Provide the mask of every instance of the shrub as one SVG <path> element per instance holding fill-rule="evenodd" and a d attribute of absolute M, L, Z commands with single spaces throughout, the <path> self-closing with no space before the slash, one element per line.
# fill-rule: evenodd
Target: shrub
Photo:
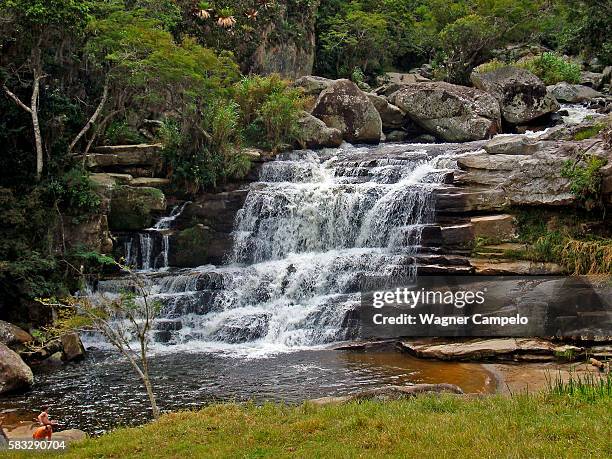
<path fill-rule="evenodd" d="M 305 102 L 302 93 L 299 89 L 289 87 L 287 82 L 283 80 L 277 75 L 272 75 L 267 77 L 259 76 L 244 77 L 236 86 L 234 95 L 240 114 L 240 118 L 247 142 L 254 145 L 269 148 L 274 151 L 287 144 L 292 144 L 299 136 L 297 130 L 297 120 Z"/>
<path fill-rule="evenodd" d="M 490 61 L 480 65 L 474 69 L 474 72 L 482 74 L 490 72 L 509 66 L 510 65 L 506 63 L 497 59 L 494 59 Z"/>
<path fill-rule="evenodd" d="M 143 142 L 144 140 L 143 136 L 133 128 L 124 120 L 117 120 L 112 122 L 111 122 L 106 131 L 104 137 L 104 143 L 108 145 L 129 144 L 137 144 Z"/>
<path fill-rule="evenodd" d="M 579 65 L 569 61 L 554 53 L 549 52 L 523 61 L 516 64 L 516 65 L 529 71 L 537 76 L 547 85 L 552 85 L 564 81 L 570 83 L 579 83 L 581 74 Z"/>
<path fill-rule="evenodd" d="M 570 190 L 589 211 L 596 207 L 601 207 L 602 176 L 600 168 L 607 164 L 607 160 L 593 155 L 588 155 L 576 161 L 568 160 L 564 163 L 561 173 L 561 176 L 570 180 Z"/>
<path fill-rule="evenodd" d="M 66 172 L 61 178 L 53 180 L 49 183 L 47 190 L 53 197 L 58 206 L 63 209 L 70 215 L 77 218 L 93 214 L 98 210 L 101 203 L 100 197 L 94 190 L 93 184 L 89 178 L 88 172 L 79 167 L 75 167 Z"/>

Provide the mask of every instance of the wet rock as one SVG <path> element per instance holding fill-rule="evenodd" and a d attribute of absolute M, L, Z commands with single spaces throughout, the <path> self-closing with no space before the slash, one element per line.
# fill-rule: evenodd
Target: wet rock
<path fill-rule="evenodd" d="M 561 82 L 557 84 L 547 87 L 548 92 L 559 101 L 571 103 L 578 103 L 595 98 L 604 96 L 603 94 L 588 86 L 574 84 L 570 84 L 566 82 Z"/>
<path fill-rule="evenodd" d="M 71 361 L 80 360 L 85 357 L 85 349 L 82 343 L 78 333 L 74 332 L 65 334 L 60 337 L 60 341 L 62 345 L 62 357 L 64 361 Z"/>
<path fill-rule="evenodd" d="M 384 131 L 388 131 L 401 128 L 404 126 L 406 119 L 406 114 L 399 108 L 389 103 L 386 98 L 372 93 L 368 93 L 367 96 L 374 105 L 379 113 L 382 123 L 382 127 Z"/>
<path fill-rule="evenodd" d="M 498 215 L 474 217 L 470 219 L 473 233 L 475 238 L 481 237 L 493 241 L 506 241 L 515 239 L 517 235 L 516 219 L 512 215 L 504 214 Z"/>
<path fill-rule="evenodd" d="M 342 142 L 342 132 L 338 129 L 328 127 L 324 122 L 304 111 L 298 120 L 298 124 L 301 137 L 299 142 L 302 148 L 316 149 L 326 147 L 338 147 Z"/>
<path fill-rule="evenodd" d="M 329 127 L 339 129 L 342 133 L 344 139 L 353 143 L 380 143 L 382 132 L 382 123 L 381 118 L 373 103 L 368 98 L 354 83 L 345 79 L 335 81 L 319 95 L 312 112 L 314 116 L 320 119 Z"/>
<path fill-rule="evenodd" d="M 0 394 L 28 388 L 33 384 L 33 375 L 31 370 L 25 363 L 20 356 L 5 345 L 0 343 Z"/>
<path fill-rule="evenodd" d="M 525 360 L 529 361 L 538 360 L 555 360 L 558 356 L 571 352 L 577 355 L 583 352 L 582 348 L 575 346 L 554 343 L 546 340 L 535 338 L 495 338 L 491 339 L 467 339 L 451 340 L 439 339 L 405 340 L 400 342 L 400 348 L 420 358 L 425 358 L 443 360 Z"/>
<path fill-rule="evenodd" d="M 379 400 L 381 401 L 394 400 L 418 396 L 418 395 L 448 393 L 460 395 L 464 393 L 459 387 L 453 384 L 443 384 L 419 384 L 403 386 L 389 386 L 362 391 L 357 393 L 345 396 L 325 397 L 309 400 L 309 403 L 320 406 L 334 404 L 338 404 L 361 400 Z"/>
<path fill-rule="evenodd" d="M 557 111 L 560 107 L 556 100 L 549 94 L 543 82 L 533 74 L 523 69 L 510 66 L 484 73 L 472 72 L 471 79 L 475 87 L 487 92 L 496 98 L 501 106 L 501 114 L 505 121 L 511 124 L 517 124 L 526 123 L 547 114 Z"/>
<path fill-rule="evenodd" d="M 0 320 L 0 343 L 5 345 L 9 347 L 17 346 L 21 344 L 24 344 L 33 340 L 33 337 L 29 333 L 17 326 L 7 322 Z"/>
<path fill-rule="evenodd" d="M 169 265 L 177 267 L 194 267 L 204 265 L 210 262 L 211 256 L 211 251 L 220 248 L 211 246 L 214 235 L 211 229 L 202 224 L 198 224 L 170 236 Z"/>
<path fill-rule="evenodd" d="M 430 133 L 443 140 L 457 142 L 485 139 L 490 137 L 498 132 L 501 126 L 499 105 L 495 98 L 484 92 L 477 89 L 454 85 L 442 82 L 428 82 L 404 86 L 390 96 L 390 102 L 406 112 L 410 118 Z"/>
<path fill-rule="evenodd" d="M 215 339 L 228 343 L 242 343 L 259 339 L 265 336 L 268 331 L 271 314 L 264 313 L 262 314 L 251 314 L 236 318 L 229 323 L 222 324 L 218 330 L 214 334 Z"/>
<path fill-rule="evenodd" d="M 164 211 L 166 207 L 166 200 L 162 191 L 156 188 L 148 187 L 141 187 L 121 186 L 114 189 L 110 204 L 110 212 L 108 222 L 110 228 L 114 230 L 135 231 L 150 227 L 153 223 L 153 217 L 152 212 L 158 211 Z"/>
<path fill-rule="evenodd" d="M 158 319 L 155 321 L 154 328 L 155 330 L 168 331 L 176 331 L 182 329 L 182 321 L 178 319 Z"/>
<path fill-rule="evenodd" d="M 404 131 L 398 130 L 394 130 L 385 135 L 385 140 L 388 142 L 401 142 L 406 141 L 407 137 L 408 139 L 408 134 Z"/>

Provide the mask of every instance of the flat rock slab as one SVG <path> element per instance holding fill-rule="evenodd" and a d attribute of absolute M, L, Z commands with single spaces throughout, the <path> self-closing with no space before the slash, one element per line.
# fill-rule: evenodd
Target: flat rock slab
<path fill-rule="evenodd" d="M 32 439 L 32 434 L 39 426 L 39 424 L 31 422 L 33 423 L 25 423 L 17 427 L 11 429 L 7 428 L 3 429 L 8 439 Z M 57 432 L 53 432 L 52 437 L 52 441 L 64 441 L 68 442 L 79 441 L 87 438 L 86 432 L 78 429 L 69 429 Z"/>
<path fill-rule="evenodd" d="M 476 274 L 485 275 L 544 275 L 561 274 L 565 273 L 565 269 L 556 263 L 542 262 L 538 262 L 523 260 L 498 260 L 486 259 L 470 258 L 470 264 L 474 267 Z"/>
<path fill-rule="evenodd" d="M 309 400 L 310 403 L 321 406 L 333 404 L 339 404 L 359 400 L 366 400 L 371 399 L 384 401 L 389 400 L 394 400 L 426 394 L 437 393 L 448 393 L 460 395 L 464 394 L 461 388 L 453 384 L 446 384 L 420 384 L 404 386 L 390 386 L 372 389 L 345 396 L 325 397 Z"/>
<path fill-rule="evenodd" d="M 145 177 L 139 177 L 132 180 L 130 184 L 131 186 L 142 187 L 146 187 L 163 188 L 169 185 L 171 181 L 167 178 Z"/>
<path fill-rule="evenodd" d="M 506 241 L 514 239 L 517 235 L 516 219 L 512 215 L 506 214 L 501 214 L 499 215 L 495 215 L 476 217 L 471 218 L 471 224 L 473 229 L 474 237 L 480 237 L 495 241 Z"/>
<path fill-rule="evenodd" d="M 543 360 L 554 360 L 560 356 L 570 353 L 575 355 L 583 353 L 583 348 L 575 346 L 554 343 L 546 340 L 534 338 L 494 338 L 490 339 L 446 340 L 442 339 L 406 340 L 399 342 L 400 348 L 419 358 L 446 360 L 522 360 L 526 361 Z"/>

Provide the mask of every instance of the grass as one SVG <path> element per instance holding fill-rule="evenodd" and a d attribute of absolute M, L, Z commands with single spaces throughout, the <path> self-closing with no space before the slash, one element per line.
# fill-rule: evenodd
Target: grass
<path fill-rule="evenodd" d="M 497 396 L 473 398 L 423 396 L 415 399 L 383 402 L 365 401 L 333 406 L 317 406 L 306 404 L 294 407 L 276 404 L 266 404 L 262 406 L 228 404 L 214 405 L 197 412 L 181 412 L 164 415 L 158 422 L 135 428 L 121 428 L 100 437 L 72 445 L 63 458 L 132 458 L 229 457 L 250 458 L 273 457 L 365 458 L 392 457 L 412 458 L 473 457 L 511 457 L 515 458 L 556 457 L 612 457 L 612 398 L 600 397 L 588 401 L 562 394 L 558 395 L 520 395 L 512 397 Z M 14 457 L 27 457 L 22 453 Z"/>
<path fill-rule="evenodd" d="M 591 402 L 599 399 L 608 398 L 612 398 L 612 374 L 609 373 L 596 375 L 592 373 L 588 373 L 584 375 L 572 374 L 568 380 L 564 380 L 560 374 L 556 375 L 554 380 L 551 378 L 547 379 L 548 392 L 553 395 L 569 397 Z"/>

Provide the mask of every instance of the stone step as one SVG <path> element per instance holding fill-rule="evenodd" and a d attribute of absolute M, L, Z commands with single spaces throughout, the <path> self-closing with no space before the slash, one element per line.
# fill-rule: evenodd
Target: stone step
<path fill-rule="evenodd" d="M 565 274 L 564 268 L 556 263 L 542 262 L 538 262 L 523 260 L 492 259 L 490 258 L 482 259 L 476 258 L 470 258 L 469 260 L 474 269 L 476 274 L 485 275 L 540 275 Z"/>
<path fill-rule="evenodd" d="M 139 177 L 132 180 L 130 184 L 131 186 L 140 187 L 145 187 L 164 188 L 170 185 L 171 180 L 166 178 L 148 177 Z"/>
<path fill-rule="evenodd" d="M 160 159 L 161 144 L 140 144 L 136 145 L 100 146 L 95 148 L 93 153 L 85 155 L 85 164 L 89 169 L 100 170 L 111 169 L 119 167 L 153 167 Z"/>

